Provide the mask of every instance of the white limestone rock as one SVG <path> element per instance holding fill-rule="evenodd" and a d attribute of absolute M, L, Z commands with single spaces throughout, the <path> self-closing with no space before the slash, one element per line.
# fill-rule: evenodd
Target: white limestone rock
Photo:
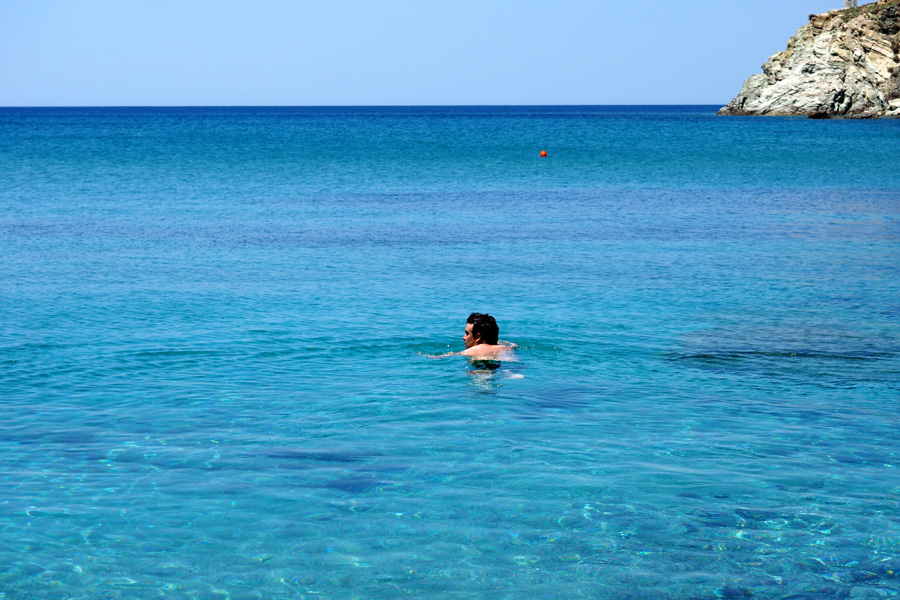
<path fill-rule="evenodd" d="M 810 22 L 799 29 L 784 51 L 774 54 L 763 66 L 763 73 L 751 76 L 736 97 L 718 112 L 724 115 L 799 115 L 823 117 L 836 116 L 862 118 L 900 115 L 900 0 L 879 0 L 874 4 L 810 16 Z"/>

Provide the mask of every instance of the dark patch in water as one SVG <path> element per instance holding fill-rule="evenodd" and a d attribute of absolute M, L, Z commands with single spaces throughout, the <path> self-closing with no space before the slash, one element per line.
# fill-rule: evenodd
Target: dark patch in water
<path fill-rule="evenodd" d="M 853 582 L 861 582 L 872 581 L 880 578 L 877 574 L 871 571 L 863 570 L 854 570 L 849 573 L 848 579 Z"/>
<path fill-rule="evenodd" d="M 597 396 L 597 389 L 587 386 L 564 386 L 566 387 L 551 388 L 537 393 L 537 397 L 529 401 L 529 404 L 543 408 L 558 409 L 572 409 L 585 408 L 590 406 L 592 399 Z"/>
<path fill-rule="evenodd" d="M 879 360 L 891 358 L 894 354 L 885 352 L 861 351 L 838 353 L 799 349 L 797 350 L 774 350 L 770 351 L 758 350 L 749 350 L 741 351 L 729 350 L 714 352 L 707 352 L 692 354 L 675 354 L 669 358 L 674 361 L 694 361 L 718 363 L 725 363 L 744 360 L 750 360 L 756 358 L 796 358 L 848 360 Z"/>
<path fill-rule="evenodd" d="M 900 560 L 887 560 L 876 565 L 870 570 L 882 576 L 887 576 L 896 578 L 900 578 Z"/>
<path fill-rule="evenodd" d="M 340 463 L 357 463 L 373 457 L 371 455 L 353 452 L 327 451 L 308 451 L 288 449 L 279 450 L 267 452 L 266 456 L 270 458 L 274 458 L 301 461 L 310 461 Z"/>
<path fill-rule="evenodd" d="M 355 493 L 363 493 L 378 488 L 381 482 L 368 477 L 352 477 L 343 479 L 335 480 L 329 482 L 324 485 L 325 488 L 334 489 L 346 492 Z"/>
<path fill-rule="evenodd" d="M 807 591 L 782 597 L 781 600 L 831 600 L 843 598 L 847 598 L 851 592 L 851 588 L 847 586 L 828 585 L 814 587 Z"/>
<path fill-rule="evenodd" d="M 398 473 L 406 471 L 411 467 L 405 464 L 391 463 L 386 463 L 384 464 L 366 465 L 365 470 L 377 473 Z"/>
<path fill-rule="evenodd" d="M 733 599 L 734 598 L 749 598 L 753 596 L 753 594 L 750 590 L 745 588 L 729 587 L 724 587 L 720 592 L 720 597 L 725 598 Z"/>
<path fill-rule="evenodd" d="M 723 327 L 692 332 L 684 337 L 675 349 L 667 354 L 667 360 L 696 368 L 732 374 L 742 374 L 798 380 L 821 387 L 852 388 L 861 383 L 867 383 L 871 379 L 859 377 L 866 370 L 865 363 L 895 360 L 900 349 L 893 338 L 846 326 L 814 326 L 808 324 L 795 326 Z"/>
<path fill-rule="evenodd" d="M 470 364 L 476 370 L 482 370 L 493 371 L 497 370 L 502 366 L 502 362 L 498 360 L 472 360 Z"/>
<path fill-rule="evenodd" d="M 735 514 L 745 519 L 758 520 L 766 520 L 788 518 L 790 517 L 777 511 L 772 510 L 745 508 L 736 508 Z"/>
<path fill-rule="evenodd" d="M 737 522 L 734 516 L 725 513 L 701 510 L 696 510 L 691 513 L 699 523 L 708 527 L 716 527 L 729 528 L 737 526 Z"/>

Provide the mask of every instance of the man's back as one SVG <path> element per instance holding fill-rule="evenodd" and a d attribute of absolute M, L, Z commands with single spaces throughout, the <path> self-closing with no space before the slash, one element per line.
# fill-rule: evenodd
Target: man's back
<path fill-rule="evenodd" d="M 458 354 L 462 355 L 480 358 L 499 358 L 504 355 L 507 356 L 511 354 L 513 350 L 513 346 L 502 344 L 479 344 L 466 349 Z"/>

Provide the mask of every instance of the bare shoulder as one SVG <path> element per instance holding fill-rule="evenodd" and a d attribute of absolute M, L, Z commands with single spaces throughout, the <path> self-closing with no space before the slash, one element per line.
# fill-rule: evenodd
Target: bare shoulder
<path fill-rule="evenodd" d="M 481 345 L 474 346 L 463 351 L 459 354 L 466 356 L 485 358 L 495 358 L 512 352 L 512 346 L 501 344 L 494 345 L 480 344 Z"/>

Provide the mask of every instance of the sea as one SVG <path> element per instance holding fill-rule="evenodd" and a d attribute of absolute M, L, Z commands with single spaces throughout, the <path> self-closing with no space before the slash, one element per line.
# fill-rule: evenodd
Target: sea
<path fill-rule="evenodd" d="M 486 107 L 2 108 L 0 116 L 0 599 L 694 599 L 882 599 L 900 594 L 900 120 L 820 120 L 715 116 L 716 106 L 490 106 Z M 494 314 L 503 339 L 518 347 L 501 361 L 457 356 L 469 313 Z"/>

